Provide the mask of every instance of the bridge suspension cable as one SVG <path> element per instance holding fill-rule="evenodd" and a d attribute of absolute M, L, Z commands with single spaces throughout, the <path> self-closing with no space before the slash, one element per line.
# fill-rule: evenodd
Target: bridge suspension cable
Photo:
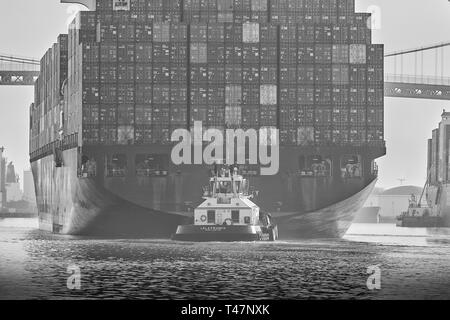
<path fill-rule="evenodd" d="M 19 86 L 34 85 L 37 78 L 39 76 L 40 62 L 39 60 L 33 58 L 21 57 L 0 53 L 0 86 L 4 86 L 19 85 Z"/>
<path fill-rule="evenodd" d="M 450 42 L 444 42 L 438 44 L 417 48 L 393 52 L 385 54 L 385 58 L 393 58 L 389 61 L 393 61 L 394 75 L 404 75 L 404 61 L 408 56 L 406 55 L 413 55 L 413 59 L 414 73 L 409 73 L 418 79 L 424 79 L 425 75 L 424 74 L 424 53 L 430 50 L 432 55 L 434 51 L 434 58 L 430 61 L 434 62 L 434 70 L 429 65 L 427 69 L 430 72 L 434 71 L 434 76 L 436 78 L 441 78 L 441 82 L 444 82 L 445 74 L 445 65 L 446 47 L 450 46 Z M 398 73 L 398 64 L 400 64 L 400 73 Z M 399 59 L 399 62 L 396 60 Z"/>
<path fill-rule="evenodd" d="M 36 65 L 40 65 L 40 61 L 37 60 L 32 58 L 23 58 L 12 56 L 11 56 L 0 54 L 0 61 L 3 61 L 13 63 L 27 64 Z"/>
<path fill-rule="evenodd" d="M 389 53 L 388 52 L 385 56 L 386 58 L 395 56 L 404 55 L 412 53 L 421 52 L 436 49 L 445 47 L 450 46 L 450 42 L 446 43 L 443 43 L 431 46 L 425 47 L 423 47 L 401 51 Z"/>

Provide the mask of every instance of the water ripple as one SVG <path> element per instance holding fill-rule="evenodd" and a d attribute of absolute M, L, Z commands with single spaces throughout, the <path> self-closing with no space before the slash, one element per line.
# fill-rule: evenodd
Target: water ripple
<path fill-rule="evenodd" d="M 0 298 L 69 299 L 250 299 L 393 299 L 450 298 L 450 255 L 448 247 L 385 246 L 341 240 L 331 240 L 267 243 L 184 243 L 165 240 L 114 240 L 61 236 L 28 229 L 8 229 L 0 227 Z M 379 264 L 382 269 L 382 289 L 378 291 L 367 290 L 367 267 Z M 71 291 L 67 289 L 66 282 L 69 275 L 66 268 L 72 264 L 81 268 L 81 291 Z"/>

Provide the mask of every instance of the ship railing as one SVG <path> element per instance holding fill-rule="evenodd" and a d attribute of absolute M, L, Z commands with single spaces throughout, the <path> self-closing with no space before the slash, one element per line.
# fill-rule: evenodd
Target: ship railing
<path fill-rule="evenodd" d="M 449 86 L 450 84 L 450 78 L 448 77 L 425 76 L 408 75 L 392 74 L 386 74 L 385 77 L 385 82 L 404 83 L 421 84 L 434 85 L 445 86 Z"/>
<path fill-rule="evenodd" d="M 259 175 L 259 171 L 257 170 L 241 170 L 242 175 L 245 176 L 257 176 Z"/>
<path fill-rule="evenodd" d="M 386 147 L 386 142 L 384 141 L 377 140 L 375 141 L 369 141 L 361 142 L 363 141 L 343 142 L 335 142 L 327 141 L 317 142 L 313 142 L 305 144 L 301 144 L 301 146 L 308 147 L 339 147 L 337 148 L 346 147 Z"/>
<path fill-rule="evenodd" d="M 78 133 L 74 133 L 66 136 L 61 140 L 56 140 L 41 147 L 37 149 L 30 153 L 31 162 L 47 156 L 54 154 L 55 150 L 58 149 L 62 151 L 78 147 Z"/>
<path fill-rule="evenodd" d="M 158 176 L 156 177 L 167 176 L 169 171 L 165 170 L 147 169 L 136 169 L 136 175 L 142 177 L 147 177 Z"/>
<path fill-rule="evenodd" d="M 90 178 L 98 176 L 96 170 L 94 171 L 83 168 L 79 168 L 81 169 L 78 169 L 78 177 L 86 178 Z"/>
<path fill-rule="evenodd" d="M 113 168 L 115 169 L 108 169 L 107 172 L 107 176 L 110 177 L 125 177 L 126 175 L 126 169 L 119 169 Z"/>
<path fill-rule="evenodd" d="M 322 171 L 304 170 L 300 170 L 298 174 L 302 177 L 331 177 L 331 172 L 328 170 Z"/>
<path fill-rule="evenodd" d="M 419 218 L 426 217 L 438 217 L 438 215 L 433 215 L 432 209 L 428 206 L 421 206 L 419 207 L 409 208 L 408 211 L 402 212 L 402 214 L 398 217 L 402 218 L 411 217 Z"/>
<path fill-rule="evenodd" d="M 362 173 L 355 174 L 355 173 L 344 171 L 346 172 L 342 171 L 341 174 L 341 178 L 346 179 L 361 179 L 362 177 Z"/>

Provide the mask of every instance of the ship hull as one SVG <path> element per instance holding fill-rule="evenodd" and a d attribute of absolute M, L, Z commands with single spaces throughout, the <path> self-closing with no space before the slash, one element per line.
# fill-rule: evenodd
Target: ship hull
<path fill-rule="evenodd" d="M 316 211 L 303 214 L 294 213 L 292 214 L 280 214 L 274 213 L 273 215 L 276 221 L 284 239 L 313 238 L 342 238 L 350 227 L 354 218 L 356 213 L 361 209 L 369 196 L 372 192 L 376 184 L 375 180 L 359 192 L 351 197 L 325 208 Z"/>
<path fill-rule="evenodd" d="M 193 210 L 201 201 L 203 187 L 209 179 L 209 167 L 197 165 L 170 166 L 167 175 L 162 177 L 136 177 L 133 161 L 136 154 L 148 152 L 170 154 L 170 148 L 166 146 L 123 146 L 101 147 L 83 147 L 83 152 L 88 154 L 97 161 L 97 175 L 93 177 L 83 177 L 79 175 L 79 148 L 62 151 L 62 167 L 56 166 L 54 154 L 31 162 L 39 210 L 40 229 L 65 234 L 105 236 L 168 238 L 177 230 L 177 226 L 192 222 Z M 362 206 L 375 184 L 376 178 L 368 173 L 372 160 L 384 154 L 384 150 L 345 148 L 328 149 L 324 148 L 281 148 L 280 153 L 280 172 L 274 176 L 260 176 L 250 177 L 250 183 L 259 193 L 254 202 L 264 211 L 272 213 L 275 222 L 279 227 L 280 239 L 298 238 L 341 237 L 349 226 L 354 215 Z M 333 158 L 333 170 L 336 174 L 330 177 L 302 177 L 298 175 L 298 158 L 299 154 L 327 154 Z M 340 176 L 339 158 L 344 154 L 362 154 L 363 175 L 359 178 L 347 179 Z M 126 175 L 119 177 L 108 177 L 105 173 L 104 154 L 118 154 L 127 154 L 129 166 Z"/>

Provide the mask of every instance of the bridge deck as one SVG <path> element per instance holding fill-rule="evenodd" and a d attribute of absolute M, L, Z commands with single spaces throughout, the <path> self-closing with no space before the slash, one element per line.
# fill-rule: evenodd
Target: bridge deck
<path fill-rule="evenodd" d="M 450 100 L 450 86 L 436 85 L 431 85 L 417 84 L 407 83 L 385 82 L 385 96 L 388 97 L 413 98 L 425 99 L 442 100 Z"/>
<path fill-rule="evenodd" d="M 450 100 L 450 78 L 442 77 L 419 76 L 403 75 L 393 75 L 385 74 L 385 96 L 390 97 L 415 98 L 423 99 L 446 100 Z"/>
<path fill-rule="evenodd" d="M 39 76 L 39 72 L 37 71 L 1 71 L 0 69 L 0 86 L 2 85 L 15 86 L 34 85 L 35 80 Z"/>

